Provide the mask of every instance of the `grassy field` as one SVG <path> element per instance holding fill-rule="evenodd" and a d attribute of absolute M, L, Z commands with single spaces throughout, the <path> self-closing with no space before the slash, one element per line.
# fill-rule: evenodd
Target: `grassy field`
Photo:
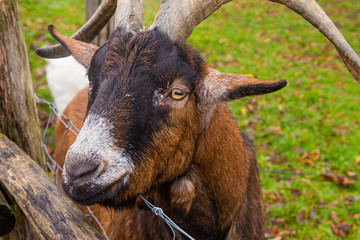
<path fill-rule="evenodd" d="M 282 6 L 265 0 L 243 1 L 238 0 L 227 4 L 197 27 L 188 41 L 192 44 L 213 67 L 223 72 L 240 73 L 251 73 L 260 79 L 269 80 L 288 79 L 288 86 L 277 93 L 239 100 L 229 104 L 241 129 L 245 131 L 254 142 L 258 158 L 268 225 L 267 236 L 274 239 L 336 239 L 340 237 L 347 239 L 360 239 L 360 110 L 360 87 L 348 72 L 334 48 L 317 30 L 299 16 Z M 34 54 L 34 49 L 47 43 L 54 43 L 46 29 L 48 24 L 53 24 L 64 33 L 70 35 L 82 24 L 85 18 L 83 0 L 39 1 L 24 0 L 20 2 L 21 12 L 28 49 L 34 85 L 36 93 L 42 97 L 51 100 L 44 76 L 43 60 Z M 360 0 L 318 0 L 318 2 L 331 17 L 355 50 L 360 54 Z M 145 1 L 145 25 L 150 26 L 160 1 Z M 40 118 L 45 119 L 47 111 L 40 109 Z"/>

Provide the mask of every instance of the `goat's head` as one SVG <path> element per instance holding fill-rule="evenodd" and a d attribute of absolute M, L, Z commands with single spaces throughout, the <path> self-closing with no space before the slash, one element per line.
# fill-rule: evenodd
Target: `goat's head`
<path fill-rule="evenodd" d="M 117 23 L 118 28 L 112 35 L 107 43 L 100 48 L 84 42 L 62 36 L 55 28 L 50 27 L 50 32 L 88 71 L 90 85 L 88 106 L 86 119 L 77 139 L 68 151 L 62 179 L 65 191 L 73 198 L 83 204 L 100 203 L 117 206 L 135 199 L 138 194 L 144 193 L 153 187 L 182 175 L 189 167 L 194 152 L 195 142 L 199 132 L 205 129 L 216 104 L 251 95 L 269 93 L 280 89 L 286 85 L 286 81 L 271 82 L 258 80 L 251 77 L 220 73 L 210 68 L 193 49 L 184 43 L 196 25 L 219 7 L 218 1 L 211 0 L 192 5 L 193 1 L 168 1 L 164 3 L 154 23 L 149 30 L 143 31 L 137 17 L 130 13 L 117 13 L 116 16 L 127 16 L 126 21 Z M 38 51 L 39 55 L 56 57 L 65 54 L 59 47 L 44 52 Z M 359 74 L 357 69 L 360 65 L 353 64 L 354 60 L 348 57 L 346 61 L 352 61 L 351 68 L 353 75 Z M 180 8 L 183 3 L 182 9 L 188 10 L 175 15 L 170 14 L 174 7 Z M 349 53 L 347 48 L 338 48 L 342 55 Z M 133 1 L 135 5 L 142 1 Z M 119 2 L 117 12 L 121 10 Z M 141 7 L 133 7 L 128 9 L 138 9 Z M 170 22 L 170 18 L 179 19 Z M 176 26 L 168 26 L 175 22 Z M 112 1 L 103 1 L 104 4 Z"/>
<path fill-rule="evenodd" d="M 90 84 L 89 93 L 89 100 L 86 119 L 75 142 L 68 151 L 62 179 L 65 191 L 73 198 L 83 204 L 99 202 L 112 205 L 132 199 L 156 185 L 172 180 L 181 175 L 188 169 L 195 151 L 195 142 L 199 133 L 206 125 L 216 104 L 250 95 L 269 93 L 280 89 L 286 85 L 286 81 L 261 81 L 251 77 L 220 73 L 210 68 L 193 49 L 185 45 L 181 47 L 174 43 L 163 33 L 156 28 L 136 34 L 128 33 L 121 28 L 116 29 L 107 43 L 100 48 L 67 38 L 58 33 L 54 27 L 50 27 L 50 31 L 84 66 L 89 67 L 88 74 Z"/>

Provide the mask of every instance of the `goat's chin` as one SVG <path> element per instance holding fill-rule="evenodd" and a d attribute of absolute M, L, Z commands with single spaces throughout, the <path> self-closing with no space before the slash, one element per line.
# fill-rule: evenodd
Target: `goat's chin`
<path fill-rule="evenodd" d="M 90 182 L 88 182 L 79 186 L 76 186 L 71 182 L 64 181 L 64 178 L 62 178 L 62 185 L 63 189 L 68 196 L 78 203 L 82 205 L 88 205 L 99 204 L 111 207 L 118 207 L 121 205 L 129 205 L 128 200 L 122 199 L 123 194 L 127 187 L 127 183 L 123 180 L 128 176 L 126 174 L 113 183 L 107 186 L 95 185 Z"/>

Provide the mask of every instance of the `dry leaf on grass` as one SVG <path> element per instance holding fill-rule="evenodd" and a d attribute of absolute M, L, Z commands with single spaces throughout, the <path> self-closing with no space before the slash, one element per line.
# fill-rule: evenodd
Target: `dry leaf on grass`
<path fill-rule="evenodd" d="M 348 235 L 349 233 L 349 231 L 352 227 L 353 226 L 348 224 L 343 220 L 340 221 L 336 223 L 335 223 L 332 221 L 329 222 L 331 229 L 334 235 L 341 237 L 344 237 Z"/>
<path fill-rule="evenodd" d="M 330 171 L 326 171 L 325 173 L 319 175 L 324 178 L 324 180 L 335 183 L 342 186 L 349 186 L 355 184 L 355 180 L 350 179 L 345 176 L 341 176 L 335 173 Z"/>
<path fill-rule="evenodd" d="M 305 215 L 305 211 L 303 210 L 301 211 L 299 211 L 297 217 L 297 222 L 299 223 L 303 223 L 305 220 L 306 216 Z"/>

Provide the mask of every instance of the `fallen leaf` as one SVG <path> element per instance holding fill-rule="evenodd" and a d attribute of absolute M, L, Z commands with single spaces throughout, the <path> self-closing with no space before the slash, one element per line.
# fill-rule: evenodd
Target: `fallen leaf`
<path fill-rule="evenodd" d="M 301 181 L 309 185 L 312 185 L 311 181 L 309 179 L 301 178 Z"/>
<path fill-rule="evenodd" d="M 277 227 L 279 226 L 274 226 L 272 229 L 271 234 L 273 235 L 277 235 L 280 231 L 281 230 Z"/>
<path fill-rule="evenodd" d="M 305 211 L 303 210 L 301 211 L 299 211 L 297 217 L 297 222 L 299 223 L 303 223 L 305 220 Z"/>
<path fill-rule="evenodd" d="M 332 172 L 328 171 L 327 171 L 324 173 L 319 175 L 321 176 L 327 181 L 329 181 L 334 182 L 335 176 Z"/>
<path fill-rule="evenodd" d="M 334 235 L 338 236 L 339 232 L 337 228 L 333 222 L 331 221 L 330 220 L 329 224 L 332 231 Z"/>
<path fill-rule="evenodd" d="M 327 204 L 329 206 L 334 206 L 338 205 L 338 200 L 335 200 Z"/>
<path fill-rule="evenodd" d="M 309 219 L 312 219 L 310 220 L 314 219 L 315 215 L 316 217 L 316 210 L 314 208 L 310 211 L 309 215 Z"/>
<path fill-rule="evenodd" d="M 283 230 L 281 231 L 277 234 L 281 236 L 286 235 L 290 235 L 291 233 L 291 231 L 289 230 Z"/>
<path fill-rule="evenodd" d="M 347 170 L 346 172 L 349 177 L 352 177 L 356 176 L 356 173 L 350 170 L 350 168 L 348 165 Z"/>
<path fill-rule="evenodd" d="M 270 194 L 266 197 L 269 199 L 274 201 L 278 199 L 277 198 L 274 194 Z"/>
<path fill-rule="evenodd" d="M 253 105 L 249 104 L 246 105 L 247 110 L 251 113 L 256 113 L 257 112 Z"/>
<path fill-rule="evenodd" d="M 258 105 L 263 106 L 267 105 L 266 104 L 266 102 L 264 101 L 260 101 L 259 100 Z"/>
<path fill-rule="evenodd" d="M 332 119 L 332 114 L 328 113 L 325 113 L 324 116 L 324 118 Z"/>
<path fill-rule="evenodd" d="M 355 219 L 360 219 L 360 213 L 358 213 L 353 216 Z"/>
<path fill-rule="evenodd" d="M 315 149 L 308 152 L 303 153 L 301 157 L 296 158 L 296 160 L 302 163 L 304 163 L 310 166 L 313 166 L 315 161 L 319 160 L 321 155 L 321 154 L 319 149 Z"/>
<path fill-rule="evenodd" d="M 355 184 L 355 180 L 352 180 L 346 177 L 347 176 L 342 176 L 338 175 L 335 173 L 330 171 L 326 171 L 325 173 L 319 175 L 321 176 L 325 179 L 324 180 L 335 183 L 342 186 L 349 186 Z"/>
<path fill-rule="evenodd" d="M 351 180 L 346 177 L 344 177 L 341 183 L 341 185 L 345 186 L 349 186 L 355 184 L 355 180 Z"/>
<path fill-rule="evenodd" d="M 296 197 L 301 195 L 301 191 L 299 189 L 293 188 L 291 189 L 290 190 L 292 195 Z"/>
<path fill-rule="evenodd" d="M 294 151 L 297 153 L 302 153 L 303 151 L 303 149 L 297 146 L 295 148 L 294 146 Z"/>
<path fill-rule="evenodd" d="M 269 132 L 274 133 L 280 133 L 281 131 L 281 127 L 279 126 L 270 126 L 268 129 Z"/>
<path fill-rule="evenodd" d="M 334 235 L 341 237 L 344 237 L 348 235 L 349 233 L 349 231 L 352 227 L 353 226 L 347 223 L 343 220 L 339 221 L 340 222 L 335 223 L 331 221 L 330 220 L 329 224 Z"/>
<path fill-rule="evenodd" d="M 278 109 L 281 113 L 282 112 L 284 111 L 284 107 L 280 104 L 278 105 Z"/>
<path fill-rule="evenodd" d="M 345 202 L 346 205 L 349 205 L 355 203 L 356 199 L 355 196 L 350 196 L 352 195 L 348 196 L 347 195 Z"/>
<path fill-rule="evenodd" d="M 276 221 L 278 224 L 284 223 L 285 221 L 285 219 L 283 218 L 277 218 Z"/>
<path fill-rule="evenodd" d="M 330 219 L 333 220 L 337 220 L 338 218 L 338 216 L 335 211 L 332 210 L 331 213 Z"/>

